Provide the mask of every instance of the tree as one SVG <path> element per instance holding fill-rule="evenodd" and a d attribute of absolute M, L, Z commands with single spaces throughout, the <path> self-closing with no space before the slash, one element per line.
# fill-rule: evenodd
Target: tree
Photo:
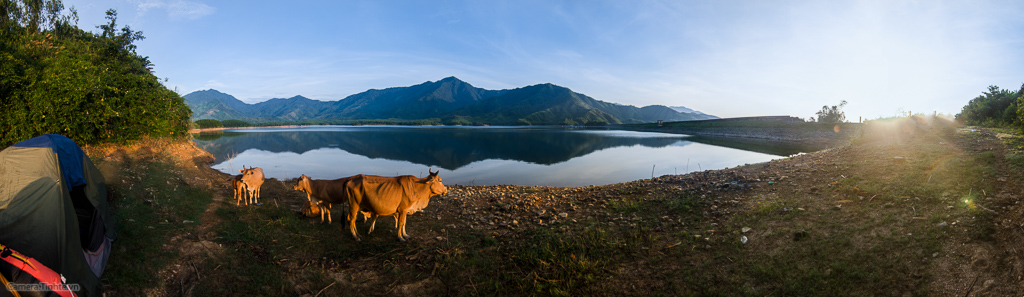
<path fill-rule="evenodd" d="M 240 127 L 248 127 L 252 126 L 252 124 L 248 122 L 240 120 L 234 119 L 226 119 L 228 120 L 221 121 L 222 126 L 227 128 Z"/>
<path fill-rule="evenodd" d="M 96 26 L 104 31 L 101 32 L 101 37 L 113 41 L 116 48 L 124 50 L 131 54 L 135 54 L 136 45 L 134 45 L 134 41 L 139 41 L 145 39 L 141 31 L 134 31 L 127 25 L 120 29 L 121 33 L 116 35 L 117 27 L 116 21 L 117 17 L 117 11 L 114 9 L 107 9 L 105 18 L 109 20 L 109 24 Z"/>
<path fill-rule="evenodd" d="M 72 9 L 69 15 L 63 14 L 64 7 L 60 0 L 0 0 L 0 108 L 4 113 L 0 120 L 0 147 L 42 134 L 53 133 L 65 135 L 81 144 L 92 144 L 106 142 L 122 142 L 139 138 L 145 135 L 157 137 L 183 137 L 188 135 L 191 111 L 179 95 L 163 86 L 147 67 L 151 65 L 146 57 L 135 54 L 133 42 L 142 38 L 141 33 L 125 28 L 116 28 L 116 11 L 107 11 L 110 22 L 105 28 L 106 37 L 77 28 L 77 13 Z"/>
<path fill-rule="evenodd" d="M 839 105 L 828 107 L 830 106 L 823 106 L 821 110 L 816 113 L 817 117 L 817 122 L 826 123 L 840 123 L 845 122 L 845 113 L 841 110 L 847 103 L 848 101 L 842 100 Z"/>
<path fill-rule="evenodd" d="M 213 119 L 200 119 L 195 122 L 196 125 L 201 129 L 215 128 L 219 128 L 223 127 L 223 125 L 220 121 Z"/>
<path fill-rule="evenodd" d="M 969 125 L 998 126 L 1014 126 L 1021 122 L 1018 118 L 1018 106 L 1020 106 L 1018 98 L 1022 93 L 999 88 L 998 86 L 993 85 L 988 87 L 988 91 L 970 101 L 967 105 L 963 107 L 961 113 L 955 117 Z"/>

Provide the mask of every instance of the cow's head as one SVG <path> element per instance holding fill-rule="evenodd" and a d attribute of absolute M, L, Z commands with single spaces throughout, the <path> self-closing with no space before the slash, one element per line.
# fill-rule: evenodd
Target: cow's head
<path fill-rule="evenodd" d="M 309 194 L 310 188 L 309 182 L 310 178 L 306 175 L 302 174 L 300 178 L 298 179 L 296 185 L 292 188 L 295 190 L 301 191 L 305 193 Z"/>
<path fill-rule="evenodd" d="M 431 172 L 428 168 L 429 175 L 426 179 L 426 183 L 427 183 L 429 187 L 431 192 L 431 196 L 436 195 L 444 195 L 448 193 L 447 188 L 443 185 L 442 180 L 438 175 L 439 171 L 435 172 Z"/>

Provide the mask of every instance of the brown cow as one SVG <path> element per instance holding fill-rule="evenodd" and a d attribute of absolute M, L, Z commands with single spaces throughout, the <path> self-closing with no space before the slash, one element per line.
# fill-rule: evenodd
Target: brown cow
<path fill-rule="evenodd" d="M 350 208 L 349 217 L 353 219 L 358 212 L 363 211 L 379 216 L 397 215 L 397 231 L 399 240 L 404 241 L 410 237 L 405 230 L 407 216 L 426 207 L 429 202 L 429 197 L 446 194 L 447 190 L 437 172 L 430 172 L 429 176 L 421 179 L 411 175 L 407 175 L 395 177 L 385 177 L 365 175 L 358 175 L 351 178 L 346 185 Z M 360 241 L 354 220 L 350 220 L 350 230 L 355 240 Z"/>
<path fill-rule="evenodd" d="M 301 175 L 293 189 L 307 194 L 307 199 L 310 204 L 310 208 L 317 207 L 321 216 L 322 223 L 326 214 L 327 221 L 331 224 L 330 210 L 331 204 L 347 202 L 347 197 L 348 193 L 346 189 L 347 182 L 355 176 L 330 180 L 314 180 L 303 174 Z M 370 218 L 370 213 L 363 212 L 364 218 Z"/>
<path fill-rule="evenodd" d="M 242 175 L 235 175 L 227 180 L 232 183 L 232 187 L 234 192 L 234 196 L 233 196 L 236 201 L 236 206 L 240 204 L 245 198 L 246 194 L 246 188 L 245 184 L 242 180 Z"/>
<path fill-rule="evenodd" d="M 253 199 L 253 204 L 257 204 L 260 192 L 260 188 L 264 181 L 264 174 L 262 169 L 257 167 L 250 167 L 247 170 L 243 164 L 243 169 L 239 170 L 242 174 L 242 181 L 246 187 L 246 191 L 249 195 L 249 199 Z"/>

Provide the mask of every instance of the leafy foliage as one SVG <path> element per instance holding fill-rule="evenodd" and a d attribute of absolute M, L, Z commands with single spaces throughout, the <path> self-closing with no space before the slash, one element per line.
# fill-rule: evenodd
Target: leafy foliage
<path fill-rule="evenodd" d="M 817 117 L 817 121 L 823 123 L 840 123 L 845 122 L 845 113 L 841 110 L 847 103 L 848 101 L 842 100 L 839 105 L 830 106 L 823 106 L 821 110 L 816 113 Z"/>
<path fill-rule="evenodd" d="M 80 143 L 122 142 L 146 136 L 186 136 L 191 112 L 179 95 L 167 89 L 151 71 L 152 64 L 148 59 L 137 54 L 133 42 L 143 38 L 142 34 L 127 27 L 116 28 L 116 11 L 107 11 L 108 24 L 100 27 L 105 31 L 98 35 L 76 28 L 77 12 L 72 10 L 69 15 L 63 15 L 63 5 L 59 0 L 31 1 L 0 0 L 0 109 L 4 110 L 3 119 L 0 123 L 0 147 L 42 134 L 52 133 L 65 135 Z"/>
<path fill-rule="evenodd" d="M 198 120 L 194 123 L 201 129 L 218 128 L 225 126 L 220 121 L 212 119 L 204 119 L 200 120 Z"/>
<path fill-rule="evenodd" d="M 221 122 L 222 126 L 230 128 L 235 127 L 249 127 L 254 126 L 250 123 L 245 121 L 234 119 L 230 119 L 222 121 Z"/>
<path fill-rule="evenodd" d="M 970 101 L 955 118 L 962 121 L 969 125 L 977 125 L 998 127 L 1015 126 L 1022 122 L 1018 117 L 1018 110 L 1021 105 L 1021 101 L 1020 97 L 1024 92 L 1024 86 L 1017 92 L 999 88 L 998 86 L 993 85 L 988 87 L 988 91 Z"/>

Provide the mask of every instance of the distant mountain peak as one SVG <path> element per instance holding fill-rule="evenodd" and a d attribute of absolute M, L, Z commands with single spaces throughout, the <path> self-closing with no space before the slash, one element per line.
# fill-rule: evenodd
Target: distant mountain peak
<path fill-rule="evenodd" d="M 716 117 L 693 111 L 681 113 L 671 108 L 655 105 L 639 108 L 629 105 L 601 101 L 552 83 L 542 83 L 513 89 L 489 90 L 478 88 L 453 76 L 449 76 L 437 81 L 428 81 L 412 86 L 387 88 L 383 90 L 373 89 L 349 96 L 337 101 L 320 101 L 297 95 L 287 99 L 277 98 L 254 104 L 249 104 L 213 89 L 192 92 L 184 96 L 193 112 L 193 119 L 240 119 L 254 122 L 277 121 L 393 119 L 409 120 L 440 119 L 452 119 L 495 125 L 529 124 L 536 125 L 557 125 L 566 123 L 599 125 L 606 124 L 696 120 L 707 119 Z"/>

